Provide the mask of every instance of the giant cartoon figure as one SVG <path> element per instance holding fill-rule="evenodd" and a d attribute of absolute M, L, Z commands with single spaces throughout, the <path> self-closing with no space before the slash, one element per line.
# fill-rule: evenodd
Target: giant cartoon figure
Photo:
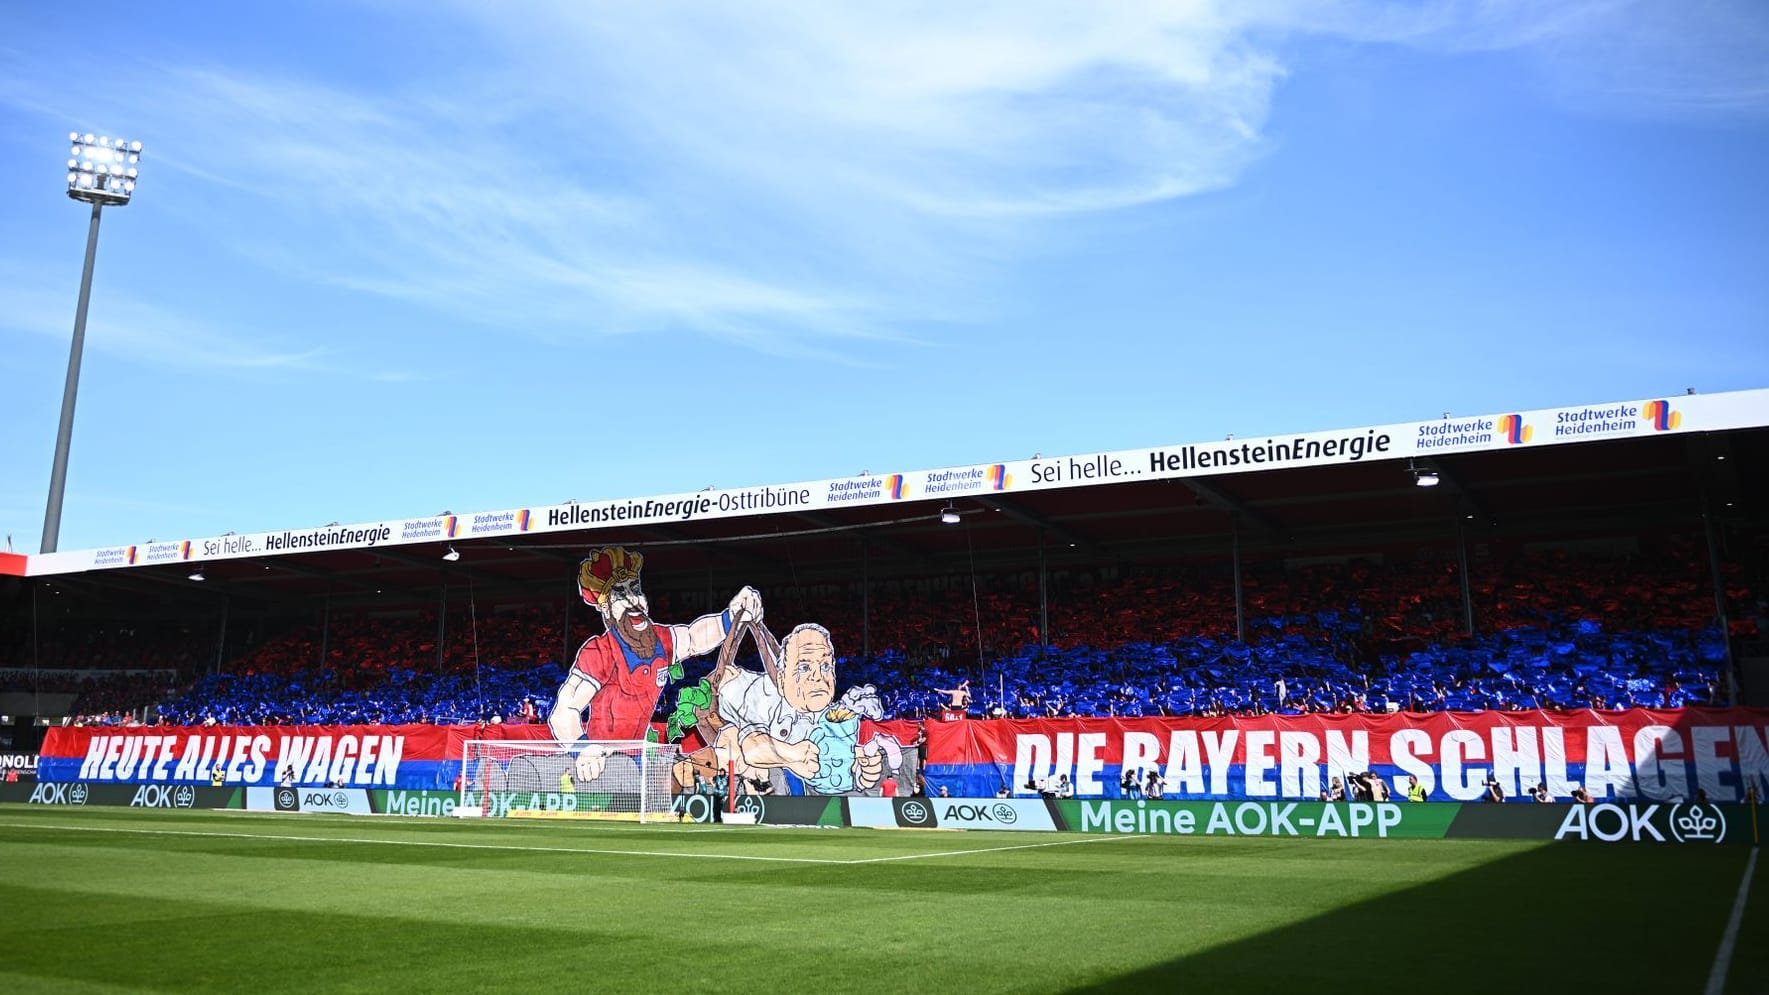
<path fill-rule="evenodd" d="M 618 547 L 601 548 L 580 563 L 578 585 L 583 600 L 600 611 L 606 631 L 583 642 L 547 718 L 556 741 L 645 740 L 654 709 L 676 663 L 717 649 L 737 620 L 761 620 L 763 611 L 759 592 L 747 586 L 738 591 L 724 613 L 705 615 L 686 625 L 657 625 L 652 621 L 639 578 L 644 556 Z M 576 753 L 576 777 L 579 784 L 600 778 L 607 760 L 606 752 L 592 743 Z"/>
<path fill-rule="evenodd" d="M 894 739 L 880 732 L 860 742 L 860 719 L 882 719 L 882 708 L 875 686 L 854 686 L 837 700 L 834 646 L 828 629 L 810 622 L 796 627 L 773 649 L 771 636 L 758 626 L 765 647 L 762 655 L 767 674 L 720 666 L 712 678 L 718 690 L 716 709 L 726 731 L 721 743 L 735 755 L 741 773 L 785 769 L 797 775 L 812 793 L 840 794 L 873 789 L 887 771 L 901 765 L 901 748 Z"/>

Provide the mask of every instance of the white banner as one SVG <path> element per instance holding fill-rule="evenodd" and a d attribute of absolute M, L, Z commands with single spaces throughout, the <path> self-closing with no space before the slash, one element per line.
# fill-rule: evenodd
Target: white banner
<path fill-rule="evenodd" d="M 259 811 L 319 813 L 371 814 L 368 791 L 360 789 L 288 786 L 290 787 L 246 787 L 246 809 Z"/>
<path fill-rule="evenodd" d="M 847 801 L 851 826 L 873 828 L 980 829 L 1014 831 L 1054 831 L 1056 827 L 1043 799 L 994 799 L 923 797 L 906 798 L 849 797 Z"/>
<path fill-rule="evenodd" d="M 127 545 L 27 556 L 26 574 L 32 576 L 177 562 L 193 563 L 330 549 L 349 549 L 733 517 L 979 495 L 1274 469 L 1342 464 L 1673 433 L 1709 432 L 1769 426 L 1769 388 L 1718 394 L 1682 396 L 1278 436 L 1268 436 L 795 483 L 472 513 Z"/>

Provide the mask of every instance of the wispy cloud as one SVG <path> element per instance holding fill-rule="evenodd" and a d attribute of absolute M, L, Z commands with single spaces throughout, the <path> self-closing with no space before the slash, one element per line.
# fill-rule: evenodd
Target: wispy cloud
<path fill-rule="evenodd" d="M 1037 3 L 838 5 L 775 2 L 599 4 L 538 2 L 425 4 L 412 29 L 475 39 L 455 65 L 397 90 L 371 90 L 216 65 L 145 66 L 128 92 L 104 95 L 114 115 L 140 125 L 164 188 L 186 187 L 184 213 L 239 255 L 284 274 L 408 303 L 496 328 L 556 341 L 684 328 L 777 352 L 836 351 L 963 315 L 1000 263 L 1077 215 L 1196 195 L 1232 185 L 1267 151 L 1264 135 L 1293 40 L 1322 37 L 1454 51 L 1481 49 L 1525 52 L 1565 94 L 1657 112 L 1762 112 L 1769 107 L 1764 4 L 1739 2 L 1448 0 L 1400 5 L 1339 0 L 1188 0 L 1100 5 Z M 188 362 L 299 367 L 326 358 L 310 351 L 249 348 L 196 328 L 177 347 Z M 65 74 L 22 72 L 0 99 L 37 114 L 73 100 L 39 89 Z M 218 197 L 246 205 L 263 223 L 243 232 L 210 207 Z M 160 330 L 177 329 L 176 305 L 142 299 L 133 305 Z"/>
<path fill-rule="evenodd" d="M 416 375 L 401 371 L 379 371 L 343 361 L 334 348 L 296 348 L 282 343 L 258 324 L 219 325 L 190 308 L 177 308 L 143 299 L 126 290 L 107 288 L 89 318 L 85 346 L 87 350 L 116 356 L 144 366 L 177 369 L 202 369 L 274 376 L 318 374 L 384 380 L 414 380 Z M 0 336 L 26 334 L 66 340 L 70 334 L 74 311 L 73 301 L 49 280 L 24 278 L 18 267 L 0 267 L 0 299 L 7 303 L 0 311 Z"/>

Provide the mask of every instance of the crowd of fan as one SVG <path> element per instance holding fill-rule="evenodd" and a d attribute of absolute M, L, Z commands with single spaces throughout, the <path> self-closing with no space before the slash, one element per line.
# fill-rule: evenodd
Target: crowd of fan
<path fill-rule="evenodd" d="M 841 659 L 840 683 L 877 685 L 890 716 L 936 715 L 950 700 L 940 691 L 971 680 L 971 714 L 1013 717 L 1085 715 L 1158 716 L 1360 711 L 1672 707 L 1721 701 L 1727 637 L 1713 626 L 1713 592 L 1692 550 L 1671 548 L 1648 558 L 1597 558 L 1556 551 L 1520 555 L 1477 571 L 1469 581 L 1479 632 L 1466 636 L 1461 581 L 1453 560 L 1335 562 L 1303 567 L 1250 566 L 1243 579 L 1248 638 L 1237 641 L 1232 584 L 1210 571 L 1178 569 L 1121 574 L 1113 569 L 1055 577 L 1047 634 L 1040 632 L 1036 577 L 997 577 L 973 588 L 968 578 L 877 585 L 869 600 L 871 656 L 860 655 L 860 599 L 842 588 L 783 592 L 767 600 L 769 622 L 778 632 L 804 619 L 831 627 Z M 440 654 L 433 611 L 332 619 L 325 630 L 305 625 L 257 641 L 225 667 L 158 706 L 159 720 L 177 723 L 351 723 L 521 721 L 544 715 L 569 651 L 601 628 L 587 608 L 557 604 L 448 614 Z M 1733 635 L 1752 636 L 1765 608 L 1742 583 L 1728 583 Z M 653 615 L 662 622 L 686 621 L 698 606 L 653 594 Z M 690 684 L 711 666 L 702 659 L 687 668 Z M 85 713 L 116 710 L 93 708 L 90 690 L 79 703 Z M 666 691 L 659 714 L 675 703 Z"/>

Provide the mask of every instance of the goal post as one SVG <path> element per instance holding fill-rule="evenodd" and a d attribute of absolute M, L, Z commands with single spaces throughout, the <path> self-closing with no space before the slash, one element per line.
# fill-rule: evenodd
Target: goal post
<path fill-rule="evenodd" d="M 679 756 L 674 744 L 641 741 L 580 741 L 572 743 L 544 740 L 469 740 L 464 743 L 457 811 L 492 817 L 583 818 L 644 822 L 673 821 L 672 766 Z"/>

